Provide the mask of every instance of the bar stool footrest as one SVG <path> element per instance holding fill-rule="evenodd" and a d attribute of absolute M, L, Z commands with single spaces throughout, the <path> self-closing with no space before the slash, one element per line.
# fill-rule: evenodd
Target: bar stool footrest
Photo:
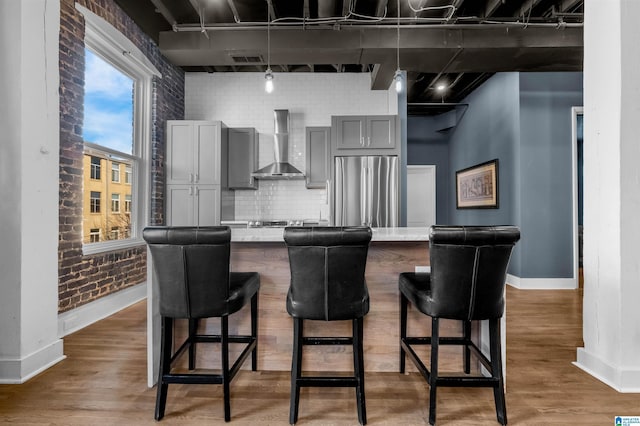
<path fill-rule="evenodd" d="M 318 387 L 357 387 L 359 383 L 357 378 L 353 377 L 331 376 L 308 376 L 306 377 L 301 377 L 296 380 L 296 385 L 303 387 L 311 387 L 309 386 Z"/>

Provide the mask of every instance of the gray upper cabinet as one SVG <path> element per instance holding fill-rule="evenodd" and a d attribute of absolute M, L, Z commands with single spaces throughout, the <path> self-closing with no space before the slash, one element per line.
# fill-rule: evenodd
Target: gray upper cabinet
<path fill-rule="evenodd" d="M 336 147 L 338 150 L 349 149 L 396 149 L 396 116 L 392 115 L 382 115 L 380 116 L 338 116 L 333 118 L 333 126 L 335 127 Z"/>
<path fill-rule="evenodd" d="M 325 188 L 330 175 L 329 167 L 330 151 L 330 143 L 331 127 L 306 127 L 306 170 L 305 175 L 307 188 Z"/>
<path fill-rule="evenodd" d="M 228 128 L 228 189 L 257 189 L 258 185 L 257 180 L 250 175 L 257 169 L 258 163 L 258 148 L 255 128 Z"/>
<path fill-rule="evenodd" d="M 221 122 L 216 122 L 188 120 L 181 121 L 169 120 L 167 124 L 167 176 L 166 181 L 167 185 L 176 184 L 220 184 L 221 166 L 221 148 L 224 126 Z"/>

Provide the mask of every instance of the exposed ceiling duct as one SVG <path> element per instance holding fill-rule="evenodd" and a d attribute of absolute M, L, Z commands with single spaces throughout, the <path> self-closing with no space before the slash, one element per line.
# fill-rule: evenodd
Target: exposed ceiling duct
<path fill-rule="evenodd" d="M 407 97 L 409 104 L 440 102 L 459 102 L 495 72 L 520 71 L 583 71 L 583 0 L 401 0 L 398 7 L 397 0 L 337 0 L 294 2 L 283 0 L 264 0 L 229 0 L 222 2 L 195 0 L 115 0 L 158 44 L 165 57 L 188 72 L 265 72 L 267 65 L 267 20 L 271 31 L 271 67 L 274 72 L 370 72 L 372 90 L 387 90 L 397 69 L 396 27 L 399 15 L 402 36 L 399 51 L 401 67 L 407 76 Z M 457 83 L 442 94 L 434 89 L 442 82 Z"/>

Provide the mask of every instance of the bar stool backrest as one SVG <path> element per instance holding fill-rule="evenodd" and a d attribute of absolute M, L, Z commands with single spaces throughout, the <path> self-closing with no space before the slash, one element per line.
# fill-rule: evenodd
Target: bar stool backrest
<path fill-rule="evenodd" d="M 431 271 L 431 301 L 427 304 L 429 312 L 424 312 L 433 317 L 464 320 L 481 320 L 502 317 L 504 310 L 504 290 L 508 265 L 514 244 L 520 239 L 519 229 L 514 226 L 449 226 L 435 225 L 430 228 L 429 248 Z"/>
<path fill-rule="evenodd" d="M 200 318 L 217 317 L 229 314 L 228 301 L 229 297 L 230 241 L 231 233 L 229 227 L 222 226 L 212 227 L 148 227 L 143 230 L 143 237 L 148 244 L 153 258 L 154 275 L 159 287 L 159 308 L 161 316 L 176 318 Z"/>
<path fill-rule="evenodd" d="M 365 279 L 365 272 L 368 249 L 372 236 L 371 228 L 366 227 L 287 227 L 284 232 L 284 239 L 288 248 L 291 276 L 290 286 L 287 298 L 287 311 L 291 316 L 306 319 L 332 321 L 359 318 L 364 316 L 369 311 L 369 297 Z"/>

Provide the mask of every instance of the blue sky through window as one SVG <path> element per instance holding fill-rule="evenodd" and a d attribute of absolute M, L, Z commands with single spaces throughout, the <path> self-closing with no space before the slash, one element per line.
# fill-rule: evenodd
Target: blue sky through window
<path fill-rule="evenodd" d="M 85 48 L 85 86 L 83 140 L 132 155 L 133 141 L 133 80 L 99 57 L 89 50 Z"/>

